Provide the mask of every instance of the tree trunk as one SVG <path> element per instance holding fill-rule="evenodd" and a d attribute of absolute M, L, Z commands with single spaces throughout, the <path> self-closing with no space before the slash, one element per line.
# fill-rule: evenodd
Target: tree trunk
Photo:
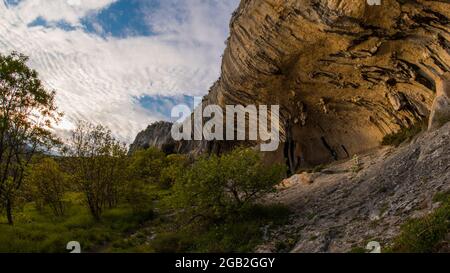
<path fill-rule="evenodd" d="M 14 221 L 13 223 L 12 208 L 12 206 L 10 198 L 7 198 L 6 203 L 6 211 L 8 223 L 9 225 L 13 225 Z"/>

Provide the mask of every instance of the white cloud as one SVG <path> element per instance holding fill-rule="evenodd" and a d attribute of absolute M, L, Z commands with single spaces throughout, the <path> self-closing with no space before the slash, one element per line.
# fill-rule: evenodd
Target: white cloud
<path fill-rule="evenodd" d="M 85 16 L 90 12 L 94 12 L 97 10 L 104 8 L 117 0 L 24 0 L 19 2 L 18 6 L 14 9 L 17 14 L 25 23 L 29 23 L 38 17 L 42 17 L 48 21 L 58 21 L 63 20 L 72 24 L 79 24 L 79 19 Z"/>
<path fill-rule="evenodd" d="M 87 14 L 108 6 L 114 0 L 24 0 L 18 5 L 9 9 L 0 0 L 0 52 L 5 53 L 16 50 L 30 56 L 30 65 L 37 70 L 47 85 L 57 91 L 57 102 L 61 110 L 66 113 L 60 129 L 70 129 L 76 119 L 83 119 L 109 126 L 121 139 L 131 142 L 137 133 L 156 119 L 147 111 L 136 104 L 133 96 L 158 95 L 171 96 L 183 94 L 196 95 L 204 95 L 220 74 L 220 57 L 224 48 L 224 42 L 228 33 L 228 22 L 232 11 L 237 5 L 238 0 L 229 1 L 213 0 L 208 1 L 202 0 L 183 1 L 179 0 L 161 0 L 160 7 L 154 11 L 148 6 L 148 15 L 145 19 L 159 35 L 148 37 L 136 37 L 123 39 L 113 38 L 104 39 L 98 36 L 84 32 L 80 27 L 70 32 L 58 28 L 28 27 L 29 23 L 40 16 L 49 21 L 64 20 L 74 25 L 78 24 L 80 19 Z M 176 17 L 183 20 L 167 19 Z"/>

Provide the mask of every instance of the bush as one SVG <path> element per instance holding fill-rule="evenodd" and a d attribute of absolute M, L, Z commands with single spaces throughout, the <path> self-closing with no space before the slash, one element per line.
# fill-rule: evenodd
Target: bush
<path fill-rule="evenodd" d="M 270 167 L 264 165 L 258 153 L 252 150 L 241 148 L 220 157 L 216 156 L 200 159 L 189 169 L 184 174 L 179 176 L 174 187 L 174 194 L 172 201 L 175 207 L 184 209 L 183 217 L 189 217 L 189 222 L 199 219 L 206 220 L 212 222 L 223 221 L 232 217 L 236 218 L 240 215 L 241 210 L 251 205 L 263 195 L 274 190 L 274 186 L 284 177 L 285 172 L 285 168 L 278 165 Z"/>
<path fill-rule="evenodd" d="M 165 165 L 166 167 L 161 170 L 159 181 L 159 186 L 163 189 L 168 189 L 172 187 L 175 183 L 178 177 L 182 176 L 183 170 L 188 167 L 188 163 L 187 158 L 183 155 L 172 154 L 174 155 L 168 155 L 165 161 Z"/>
<path fill-rule="evenodd" d="M 130 159 L 130 163 L 127 169 L 128 173 L 129 179 L 136 180 L 140 180 L 148 184 L 158 183 L 161 174 L 161 170 L 165 167 L 165 154 L 161 151 L 155 148 L 149 148 L 149 149 L 137 151 Z"/>
<path fill-rule="evenodd" d="M 51 158 L 44 158 L 38 162 L 30 166 L 30 167 L 27 171 L 27 177 L 25 181 L 26 188 L 37 206 L 38 210 L 43 205 L 48 205 L 52 210 L 55 216 L 63 216 L 64 214 L 66 205 L 63 199 L 67 188 L 68 175 L 61 170 L 57 162 Z"/>
<path fill-rule="evenodd" d="M 111 131 L 107 128 L 100 125 L 95 125 L 83 121 L 79 121 L 76 128 L 72 133 L 69 143 L 64 150 L 68 157 L 67 163 L 73 176 L 73 180 L 76 190 L 85 194 L 85 201 L 91 213 L 95 220 L 100 221 L 103 211 L 117 206 L 119 197 L 119 190 L 124 177 L 126 149 L 125 145 L 113 137 Z"/>
<path fill-rule="evenodd" d="M 187 163 L 186 157 L 182 155 L 171 155 L 167 156 L 156 148 L 148 148 L 150 149 L 138 151 L 131 158 L 127 170 L 127 177 L 125 183 L 123 183 L 121 191 L 123 201 L 129 204 L 138 212 L 147 210 L 154 199 L 159 199 L 159 194 L 171 188 L 175 181 L 181 174 Z"/>
<path fill-rule="evenodd" d="M 123 202 L 131 206 L 135 212 L 141 212 L 146 210 L 150 208 L 152 200 L 149 192 L 148 187 L 142 180 L 128 180 L 123 185 L 121 189 L 121 197 Z"/>

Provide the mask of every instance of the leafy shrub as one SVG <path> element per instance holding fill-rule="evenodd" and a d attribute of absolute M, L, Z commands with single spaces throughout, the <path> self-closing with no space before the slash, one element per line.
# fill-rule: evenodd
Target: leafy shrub
<path fill-rule="evenodd" d="M 185 209 L 183 215 L 189 217 L 191 222 L 196 219 L 200 219 L 214 222 L 217 221 L 222 221 L 232 217 L 236 218 L 239 214 L 241 210 L 252 204 L 263 195 L 274 190 L 274 186 L 281 180 L 286 172 L 284 167 L 278 165 L 270 167 L 264 165 L 258 153 L 252 150 L 240 148 L 230 153 L 219 157 L 214 155 L 208 158 L 203 158 L 194 163 L 192 167 L 186 170 L 184 174 L 179 176 L 174 187 L 174 194 L 172 201 L 176 207 Z"/>
<path fill-rule="evenodd" d="M 72 136 L 64 151 L 70 159 L 66 161 L 74 178 L 73 180 L 77 191 L 84 193 L 86 203 L 92 215 L 97 221 L 101 221 L 101 215 L 105 209 L 116 207 L 118 204 L 120 184 L 123 180 L 124 174 L 126 150 L 125 145 L 113 137 L 111 131 L 107 128 L 101 125 L 96 126 L 90 123 L 79 120 L 76 129 L 72 132 Z"/>
<path fill-rule="evenodd" d="M 175 154 L 171 154 L 173 155 L 168 155 L 165 161 L 165 167 L 161 171 L 158 185 L 163 189 L 168 189 L 172 187 L 175 183 L 178 177 L 182 176 L 183 170 L 188 166 L 188 162 L 186 156 Z"/>
<path fill-rule="evenodd" d="M 125 202 L 129 204 L 137 211 L 144 211 L 148 209 L 153 200 L 155 191 L 162 190 L 167 190 L 171 188 L 175 181 L 182 173 L 187 164 L 187 160 L 185 156 L 181 155 L 171 155 L 167 156 L 156 148 L 149 148 L 149 149 L 136 152 L 131 158 L 127 170 L 127 180 L 123 185 L 121 190 L 122 198 Z"/>
<path fill-rule="evenodd" d="M 38 208 L 42 208 L 42 205 L 49 205 L 51 208 L 55 216 L 64 216 L 66 204 L 63 199 L 67 189 L 68 175 L 61 170 L 58 164 L 54 159 L 49 158 L 45 158 L 40 161 L 30 166 L 27 172 L 27 177 L 25 181 L 25 185 Z"/>
<path fill-rule="evenodd" d="M 129 179 L 140 180 L 148 184 L 154 183 L 158 182 L 160 177 L 161 171 L 165 166 L 165 154 L 161 151 L 157 149 L 152 147 L 145 150 L 141 150 L 134 153 L 130 160 L 129 166 L 127 168 Z"/>

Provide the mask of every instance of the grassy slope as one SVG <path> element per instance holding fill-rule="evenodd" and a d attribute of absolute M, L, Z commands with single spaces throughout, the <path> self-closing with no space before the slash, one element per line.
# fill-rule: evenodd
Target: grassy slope
<path fill-rule="evenodd" d="M 0 218 L 0 252 L 66 252 L 66 244 L 70 241 L 77 241 L 81 243 L 82 251 L 91 251 L 105 244 L 115 246 L 120 250 L 120 243 L 124 235 L 136 229 L 147 220 L 152 217 L 151 212 L 138 214 L 134 213 L 131 208 L 125 206 L 105 211 L 102 222 L 99 223 L 94 221 L 85 207 L 75 201 L 70 204 L 65 217 L 55 218 L 47 208 L 42 212 L 37 211 L 33 203 L 26 204 L 21 212 L 16 212 L 15 216 L 16 222 L 14 226 L 10 226 L 6 224 L 6 219 Z M 74 200 L 79 200 L 77 195 L 70 197 Z M 109 251 L 114 251 L 114 247 L 110 247 Z"/>

